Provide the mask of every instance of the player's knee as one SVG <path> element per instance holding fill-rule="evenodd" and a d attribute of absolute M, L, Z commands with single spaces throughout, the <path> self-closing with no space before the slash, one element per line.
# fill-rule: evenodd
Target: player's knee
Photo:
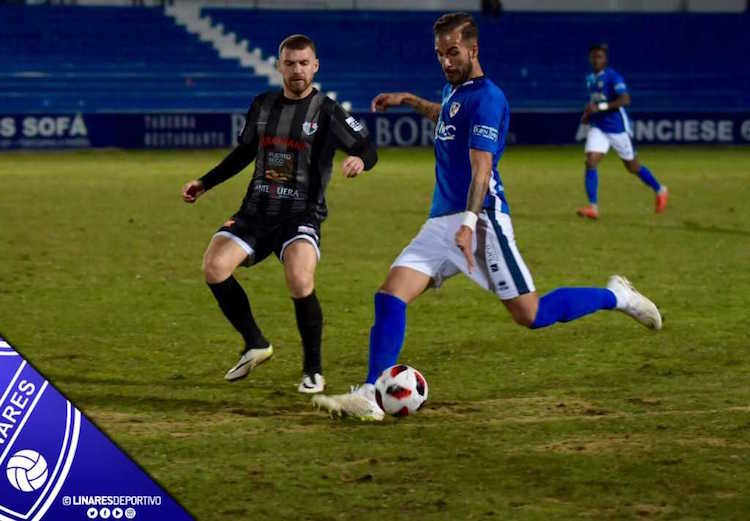
<path fill-rule="evenodd" d="M 290 283 L 289 286 L 290 295 L 296 299 L 303 298 L 309 295 L 313 292 L 314 288 L 314 284 L 311 279 L 310 281 L 299 281 L 294 283 Z"/>
<path fill-rule="evenodd" d="M 590 157 L 587 157 L 584 162 L 587 169 L 593 169 L 597 167 L 598 161 Z"/>
<path fill-rule="evenodd" d="M 227 279 L 231 275 L 233 270 L 232 267 L 221 261 L 218 257 L 212 256 L 206 256 L 203 260 L 202 270 L 207 283 L 212 284 L 221 282 Z"/>
<path fill-rule="evenodd" d="M 307 270 L 292 270 L 287 272 L 287 283 L 290 294 L 293 298 L 303 298 L 311 294 L 314 289 L 314 277 Z"/>

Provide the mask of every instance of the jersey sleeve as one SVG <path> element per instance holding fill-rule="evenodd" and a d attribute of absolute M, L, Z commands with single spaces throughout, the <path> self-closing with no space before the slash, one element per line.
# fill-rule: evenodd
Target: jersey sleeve
<path fill-rule="evenodd" d="M 337 104 L 334 102 L 330 104 L 330 129 L 335 141 L 336 147 L 342 149 L 348 154 L 360 157 L 363 161 L 365 166 L 365 170 L 372 168 L 377 161 L 377 152 L 375 147 L 369 138 L 369 134 L 366 127 Z"/>
<path fill-rule="evenodd" d="M 258 148 L 257 121 L 260 110 L 261 103 L 258 97 L 256 97 L 247 113 L 245 124 L 238 138 L 238 146 L 227 155 L 221 163 L 200 178 L 206 191 L 234 176 L 248 166 L 255 158 Z"/>
<path fill-rule="evenodd" d="M 255 157 L 257 149 L 256 146 L 241 143 L 223 159 L 221 163 L 200 178 L 204 188 L 208 190 L 236 175 L 251 163 Z"/>
<path fill-rule="evenodd" d="M 508 118 L 508 106 L 504 99 L 485 95 L 480 98 L 470 122 L 469 148 L 493 153 L 504 147 Z"/>
<path fill-rule="evenodd" d="M 616 95 L 620 95 L 628 92 L 628 89 L 624 79 L 621 74 L 614 72 L 611 79 L 612 85 L 612 89 Z"/>

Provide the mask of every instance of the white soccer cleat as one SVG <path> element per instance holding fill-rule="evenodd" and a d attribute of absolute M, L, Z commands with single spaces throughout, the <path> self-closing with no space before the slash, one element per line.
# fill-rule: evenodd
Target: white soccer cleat
<path fill-rule="evenodd" d="M 384 417 L 384 411 L 380 408 L 375 400 L 375 388 L 373 384 L 362 384 L 364 385 L 352 387 L 351 393 L 336 395 L 318 395 L 313 397 L 312 402 L 317 408 L 327 410 L 331 416 L 337 415 L 354 417 L 364 421 L 382 421 Z"/>
<path fill-rule="evenodd" d="M 229 369 L 225 375 L 225 380 L 230 381 L 235 381 L 243 378 L 247 376 L 251 370 L 263 363 L 272 357 L 273 353 L 273 348 L 271 344 L 267 348 L 261 349 L 251 349 L 243 353 L 236 365 Z"/>
<path fill-rule="evenodd" d="M 617 275 L 613 275 L 609 280 L 607 286 L 616 296 L 616 309 L 630 316 L 645 326 L 652 329 L 659 330 L 662 328 L 662 317 L 656 305 L 650 300 L 637 291 L 629 281 L 624 277 Z"/>
<path fill-rule="evenodd" d="M 298 391 L 301 393 L 312 394 L 319 393 L 325 390 L 326 385 L 324 377 L 318 373 L 311 375 L 304 374 L 301 382 L 298 387 Z"/>

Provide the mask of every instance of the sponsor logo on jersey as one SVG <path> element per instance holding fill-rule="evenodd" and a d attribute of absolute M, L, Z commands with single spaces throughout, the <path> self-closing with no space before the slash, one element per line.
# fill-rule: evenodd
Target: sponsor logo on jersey
<path fill-rule="evenodd" d="M 435 127 L 435 139 L 443 141 L 454 140 L 455 136 L 456 127 L 453 125 L 446 125 L 441 119 Z"/>
<path fill-rule="evenodd" d="M 290 165 L 289 164 L 293 161 L 294 157 L 292 153 L 286 152 L 268 152 L 266 160 L 267 165 L 277 167 Z"/>
<path fill-rule="evenodd" d="M 303 132 L 307 135 L 312 135 L 316 132 L 318 128 L 318 124 L 315 122 L 304 122 L 302 126 L 303 130 Z"/>
<path fill-rule="evenodd" d="M 473 126 L 473 134 L 480 137 L 488 139 L 492 141 L 497 141 L 498 137 L 497 129 L 484 125 L 477 125 L 479 124 Z"/>
<path fill-rule="evenodd" d="M 283 136 L 264 135 L 261 141 L 263 147 L 283 146 L 289 149 L 296 150 L 303 150 L 311 144 L 303 141 L 299 141 Z"/>
<path fill-rule="evenodd" d="M 449 109 L 449 114 L 451 118 L 455 116 L 459 110 L 461 105 L 459 102 L 452 102 Z"/>
<path fill-rule="evenodd" d="M 345 121 L 350 127 L 353 131 L 358 132 L 359 132 L 364 128 L 362 123 L 357 120 L 352 116 L 349 116 Z"/>

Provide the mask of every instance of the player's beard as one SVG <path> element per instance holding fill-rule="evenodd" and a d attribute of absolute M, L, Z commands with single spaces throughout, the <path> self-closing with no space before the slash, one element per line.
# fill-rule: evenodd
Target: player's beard
<path fill-rule="evenodd" d="M 288 90 L 296 95 L 299 95 L 303 93 L 308 89 L 312 82 L 312 79 L 302 78 L 294 78 L 296 79 L 291 79 L 287 82 L 285 79 L 285 86 Z M 296 81 L 301 80 L 303 81 Z"/>
<path fill-rule="evenodd" d="M 452 85 L 456 86 L 460 85 L 464 83 L 470 79 L 473 71 L 473 64 L 470 60 L 466 66 L 466 67 L 459 71 L 460 73 L 452 77 L 455 79 L 453 79 L 444 71 L 447 81 Z"/>

